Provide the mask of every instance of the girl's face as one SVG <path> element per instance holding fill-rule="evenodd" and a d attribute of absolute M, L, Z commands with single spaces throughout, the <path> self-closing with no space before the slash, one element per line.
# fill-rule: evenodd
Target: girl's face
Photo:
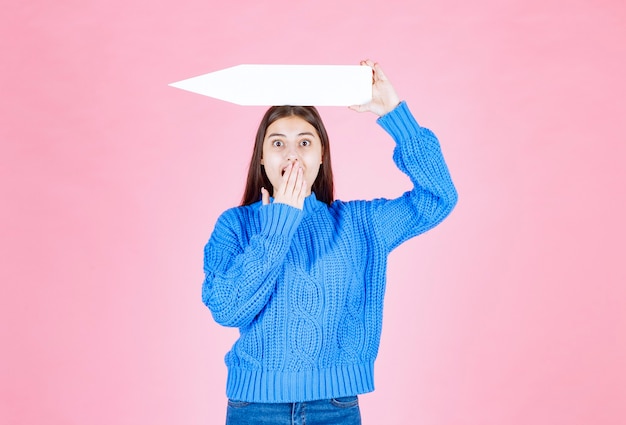
<path fill-rule="evenodd" d="M 306 186 L 306 196 L 310 194 L 312 186 L 318 174 L 322 160 L 322 148 L 321 141 L 315 128 L 305 120 L 297 116 L 289 116 L 274 121 L 267 129 L 263 143 L 263 147 L 261 163 L 262 164 L 275 192 L 282 183 L 284 170 L 295 160 L 302 168 Z"/>

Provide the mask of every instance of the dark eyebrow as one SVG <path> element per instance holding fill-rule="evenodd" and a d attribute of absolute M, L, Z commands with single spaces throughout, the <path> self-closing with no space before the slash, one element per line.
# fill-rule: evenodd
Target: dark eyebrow
<path fill-rule="evenodd" d="M 286 137 L 286 135 L 284 134 L 276 133 L 272 133 L 267 136 L 267 138 L 276 137 Z M 313 133 L 309 132 L 298 133 L 298 137 L 307 135 L 310 136 L 315 137 L 315 135 Z"/>

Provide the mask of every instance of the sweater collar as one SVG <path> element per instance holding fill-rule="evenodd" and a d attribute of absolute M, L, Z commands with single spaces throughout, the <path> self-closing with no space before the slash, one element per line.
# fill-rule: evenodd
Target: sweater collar
<path fill-rule="evenodd" d="M 326 205 L 324 202 L 318 200 L 314 192 L 310 192 L 312 193 L 304 199 L 303 212 L 306 216 L 313 213 L 322 207 Z M 274 201 L 274 197 L 269 198 L 273 204 Z M 261 207 L 262 203 L 260 200 L 257 204 Z"/>
<path fill-rule="evenodd" d="M 304 203 L 303 210 L 306 215 L 310 214 L 314 212 L 318 209 L 325 205 L 325 204 L 317 199 L 315 193 L 311 191 L 311 194 L 305 198 Z"/>

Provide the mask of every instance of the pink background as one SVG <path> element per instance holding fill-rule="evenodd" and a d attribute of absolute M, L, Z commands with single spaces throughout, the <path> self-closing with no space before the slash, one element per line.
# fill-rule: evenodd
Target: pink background
<path fill-rule="evenodd" d="M 221 424 L 225 414 L 225 355 L 237 331 L 216 326 L 201 301 L 202 249 L 220 212 L 240 201 L 254 130 L 265 108 L 237 106 L 168 87 L 168 83 L 241 63 L 354 64 L 367 56 L 379 61 L 420 122 L 437 132 L 461 198 L 455 211 L 440 227 L 402 246 L 391 255 L 382 345 L 377 366 L 377 391 L 360 399 L 365 424 L 411 423 L 441 425 L 626 424 L 626 269 L 624 265 L 626 156 L 626 6 L 620 1 L 370 1 L 211 2 L 206 0 L 42 1 L 4 3 L 0 20 L 0 162 L 1 283 L 0 416 L 1 424 Z M 331 135 L 339 199 L 397 196 L 410 185 L 391 161 L 393 144 L 370 114 L 359 115 L 345 108 L 320 108 Z"/>

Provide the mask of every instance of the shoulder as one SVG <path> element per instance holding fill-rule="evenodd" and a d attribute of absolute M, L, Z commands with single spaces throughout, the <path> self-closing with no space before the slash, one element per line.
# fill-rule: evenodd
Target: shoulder
<path fill-rule="evenodd" d="M 248 205 L 231 207 L 224 211 L 219 217 L 230 217 L 243 216 L 256 213 L 259 209 L 261 205 L 261 201 Z"/>
<path fill-rule="evenodd" d="M 250 205 L 233 207 L 226 210 L 218 217 L 215 227 L 217 229 L 221 227 L 236 228 L 246 227 L 258 213 L 258 211 L 261 205 L 261 201 Z"/>
<path fill-rule="evenodd" d="M 364 200 L 336 201 L 331 205 L 330 209 L 340 215 L 347 219 L 360 222 L 360 226 L 366 226 L 371 223 L 371 221 L 381 215 L 381 211 L 386 205 L 403 200 L 408 196 L 408 192 L 403 194 L 400 198 L 395 199 L 391 199 L 384 197 L 379 197 L 372 199 Z"/>
<path fill-rule="evenodd" d="M 365 211 L 367 211 L 371 205 L 373 201 L 369 200 L 351 200 L 347 201 L 339 200 L 335 200 L 329 207 L 329 211 L 336 216 L 340 216 L 345 219 L 359 219 Z"/>

